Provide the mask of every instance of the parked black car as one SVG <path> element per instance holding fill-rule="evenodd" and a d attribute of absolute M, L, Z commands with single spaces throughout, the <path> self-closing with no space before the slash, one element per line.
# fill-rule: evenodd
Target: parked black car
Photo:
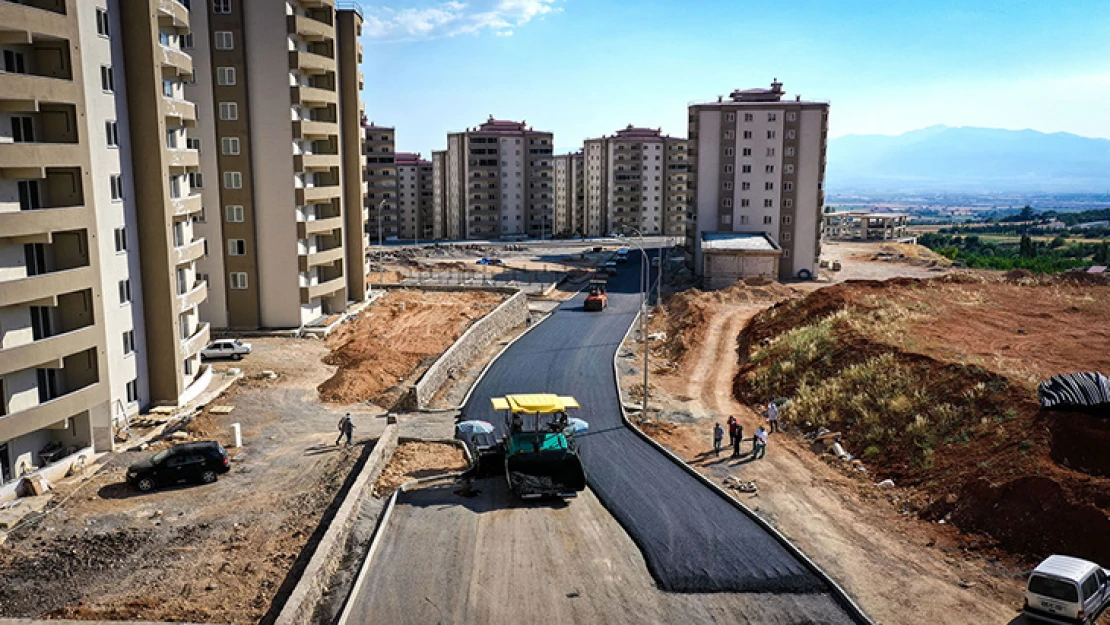
<path fill-rule="evenodd" d="M 128 483 L 137 487 L 140 491 L 147 492 L 158 486 L 173 485 L 186 482 L 194 482 L 211 483 L 217 480 L 218 474 L 227 473 L 230 469 L 230 460 L 226 451 L 217 441 L 203 441 L 176 445 L 159 452 L 150 458 L 134 464 L 129 467 L 126 478 Z"/>

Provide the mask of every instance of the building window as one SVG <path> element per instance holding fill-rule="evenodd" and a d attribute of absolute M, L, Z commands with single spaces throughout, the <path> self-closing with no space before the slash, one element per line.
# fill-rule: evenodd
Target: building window
<path fill-rule="evenodd" d="M 123 198 L 123 193 L 122 178 L 120 174 L 110 175 L 110 187 L 111 199 L 114 201 L 121 201 Z"/>
<path fill-rule="evenodd" d="M 766 165 L 765 168 L 765 173 L 769 174 L 773 174 L 774 172 L 774 166 L 772 165 Z"/>
<path fill-rule="evenodd" d="M 785 199 L 783 202 L 783 207 L 787 209 L 789 209 L 793 208 L 793 200 L 791 199 Z"/>
<path fill-rule="evenodd" d="M 24 74 L 26 73 L 26 66 L 25 55 L 21 52 L 10 50 L 3 50 L 4 64 L 4 69 L 6 72 Z"/>
<path fill-rule="evenodd" d="M 126 395 L 128 403 L 133 403 L 138 401 L 138 383 L 137 379 L 129 381 L 126 385 Z"/>
<path fill-rule="evenodd" d="M 120 253 L 127 251 L 127 243 L 126 230 L 123 226 L 114 230 L 115 246 L 115 252 Z"/>
<path fill-rule="evenodd" d="M 122 333 L 123 347 L 123 351 L 124 355 L 128 355 L 134 352 L 134 330 L 129 330 Z"/>
<path fill-rule="evenodd" d="M 733 165 L 727 163 L 724 167 L 724 172 L 725 174 L 729 174 L 733 173 L 734 169 L 733 170 Z"/>
<path fill-rule="evenodd" d="M 767 139 L 775 139 L 777 134 L 775 130 L 768 130 L 767 133 Z"/>
<path fill-rule="evenodd" d="M 784 190 L 788 192 L 790 192 L 794 190 L 794 186 L 793 182 L 788 182 L 784 183 Z"/>
<path fill-rule="evenodd" d="M 112 66 L 101 66 L 101 72 L 102 90 L 105 92 L 110 93 L 114 92 L 114 78 Z"/>
<path fill-rule="evenodd" d="M 727 157 L 731 157 L 734 155 L 734 151 L 732 147 L 728 148 L 724 148 L 724 156 Z"/>
<path fill-rule="evenodd" d="M 189 34 L 180 35 L 180 45 L 181 49 L 185 50 L 189 50 L 194 48 L 194 37 L 193 33 L 187 33 Z"/>
<path fill-rule="evenodd" d="M 793 174 L 794 172 L 794 165 L 792 164 L 788 164 L 784 165 L 784 173 L 787 174 Z"/>
<path fill-rule="evenodd" d="M 234 290 L 244 290 L 248 288 L 247 275 L 245 272 L 233 272 L 229 274 L 229 280 L 230 288 Z"/>
<path fill-rule="evenodd" d="M 796 121 L 797 117 L 796 112 L 788 112 L 786 115 L 786 121 L 791 122 L 792 122 Z"/>
<path fill-rule="evenodd" d="M 14 143 L 28 143 L 35 142 L 33 118 L 27 116 L 15 116 L 11 117 L 12 137 Z"/>
<path fill-rule="evenodd" d="M 742 168 L 742 173 L 747 174 L 751 173 L 752 171 L 752 167 L 749 163 L 749 165 L 743 165 Z"/>
<path fill-rule="evenodd" d="M 782 252 L 782 258 L 789 258 L 790 256 L 790 250 L 788 249 L 783 249 Z"/>
<path fill-rule="evenodd" d="M 230 31 L 215 31 L 214 36 L 214 46 L 216 50 L 234 50 L 233 33 Z"/>
<path fill-rule="evenodd" d="M 767 148 L 766 152 L 766 156 L 771 157 L 775 156 L 775 148 Z"/>
<path fill-rule="evenodd" d="M 242 177 L 241 172 L 233 171 L 224 172 L 224 189 L 238 189 L 242 188 Z"/>
<path fill-rule="evenodd" d="M 107 10 L 103 8 L 96 8 L 97 34 L 103 37 L 110 37 L 110 24 Z"/>
<path fill-rule="evenodd" d="M 754 114 L 750 113 L 746 113 L 744 116 L 744 121 L 746 122 L 750 122 L 754 121 Z"/>
<path fill-rule="evenodd" d="M 213 0 L 212 5 L 213 9 L 213 13 L 220 14 L 231 14 L 231 0 Z"/>
<path fill-rule="evenodd" d="M 722 206 L 725 208 L 731 208 L 733 204 L 733 200 L 730 198 L 724 198 L 722 201 Z"/>
<path fill-rule="evenodd" d="M 788 129 L 786 133 L 786 138 L 789 139 L 795 139 L 796 135 L 796 131 L 793 129 Z"/>
<path fill-rule="evenodd" d="M 751 189 L 750 188 L 750 182 L 742 182 L 742 190 L 746 191 Z"/>
<path fill-rule="evenodd" d="M 733 140 L 735 137 L 735 132 L 731 130 L 727 130 L 724 134 L 724 139 L 727 140 Z"/>
<path fill-rule="evenodd" d="M 105 121 L 107 147 L 119 147 L 118 126 L 117 121 Z"/>
<path fill-rule="evenodd" d="M 743 148 L 742 155 L 746 157 L 750 157 L 752 154 L 752 149 L 750 148 Z"/>
<path fill-rule="evenodd" d="M 39 190 L 39 183 L 35 180 L 25 180 L 17 182 L 17 187 L 20 206 L 20 210 L 35 210 L 41 208 L 41 200 Z"/>
<path fill-rule="evenodd" d="M 728 191 L 734 190 L 733 189 L 733 182 L 729 181 L 725 181 L 723 184 L 723 190 Z"/>
<path fill-rule="evenodd" d="M 223 137 L 221 140 L 221 153 L 224 155 L 240 155 L 240 139 L 237 137 Z"/>
<path fill-rule="evenodd" d="M 132 302 L 130 279 L 120 280 L 118 284 L 119 296 L 119 303 L 122 305 Z"/>
<path fill-rule="evenodd" d="M 783 225 L 791 225 L 792 223 L 792 217 L 788 215 L 783 215 L 781 221 Z"/>
<path fill-rule="evenodd" d="M 745 198 L 742 198 L 740 202 L 740 206 L 742 207 L 746 207 L 750 206 L 750 200 Z"/>
<path fill-rule="evenodd" d="M 727 113 L 726 116 L 726 121 L 729 122 L 734 122 L 735 120 L 735 113 Z"/>
<path fill-rule="evenodd" d="M 763 223 L 764 225 L 768 225 L 772 224 L 772 217 L 770 216 L 764 216 L 763 219 Z"/>
<path fill-rule="evenodd" d="M 234 121 L 238 119 L 238 110 L 236 102 L 219 102 L 219 109 L 220 119 L 224 121 Z"/>
<path fill-rule="evenodd" d="M 221 86 L 232 86 L 236 84 L 236 76 L 234 67 L 217 67 L 217 84 Z"/>
<path fill-rule="evenodd" d="M 190 188 L 198 189 L 202 189 L 204 185 L 203 182 L 203 173 L 199 172 L 192 172 L 187 175 L 189 183 Z"/>
<path fill-rule="evenodd" d="M 740 225 L 747 225 L 748 223 L 748 216 L 746 215 L 740 215 L 739 217 L 740 221 Z"/>
<path fill-rule="evenodd" d="M 228 239 L 228 254 L 232 256 L 241 256 L 245 255 L 245 240 L 241 239 Z"/>
<path fill-rule="evenodd" d="M 781 237 L 783 242 L 790 242 L 793 235 L 789 232 L 782 232 Z"/>
<path fill-rule="evenodd" d="M 775 113 L 768 113 L 767 121 L 769 122 L 773 122 L 777 121 L 777 114 Z"/>
<path fill-rule="evenodd" d="M 771 199 L 765 199 L 764 202 L 764 207 L 767 208 L 773 208 L 773 200 Z"/>
<path fill-rule="evenodd" d="M 225 207 L 226 221 L 232 223 L 240 223 L 244 221 L 244 211 L 242 205 L 228 205 Z"/>
<path fill-rule="evenodd" d="M 191 149 L 195 150 L 200 151 L 201 147 L 201 140 L 198 138 L 194 138 L 186 137 L 186 145 L 187 149 Z"/>
<path fill-rule="evenodd" d="M 168 98 L 175 98 L 174 86 L 174 82 L 171 80 L 162 80 L 163 91 L 163 95 Z"/>
<path fill-rule="evenodd" d="M 787 147 L 785 150 L 785 156 L 789 157 L 793 157 L 795 154 L 795 148 L 791 147 Z"/>

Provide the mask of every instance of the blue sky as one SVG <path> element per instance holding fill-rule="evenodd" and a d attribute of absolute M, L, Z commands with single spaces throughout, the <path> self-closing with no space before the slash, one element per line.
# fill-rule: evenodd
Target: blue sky
<path fill-rule="evenodd" d="M 935 124 L 1070 132 L 1086 136 L 1110 138 L 1110 2 L 1081 0 L 927 1 L 797 0 L 787 3 L 734 0 L 384 0 L 385 4 L 363 3 L 367 115 L 376 123 L 397 127 L 398 150 L 428 152 L 446 147 L 446 132 L 463 130 L 488 118 L 525 119 L 537 129 L 554 131 L 558 154 L 577 148 L 585 138 L 610 133 L 632 122 L 684 137 L 687 104 L 711 100 L 733 89 L 767 85 L 777 76 L 790 96 L 831 102 L 830 135 L 857 133 L 895 134 Z"/>

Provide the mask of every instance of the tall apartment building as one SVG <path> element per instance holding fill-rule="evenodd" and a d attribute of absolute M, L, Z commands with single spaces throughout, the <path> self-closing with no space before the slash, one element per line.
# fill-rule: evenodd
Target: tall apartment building
<path fill-rule="evenodd" d="M 660 130 L 629 126 L 611 136 L 586 140 L 584 147 L 585 171 L 584 184 L 584 230 L 589 237 L 635 229 L 645 234 L 684 235 L 688 200 L 688 145 L 687 140 L 663 135 Z"/>
<path fill-rule="evenodd" d="M 463 132 L 448 134 L 448 152 L 443 159 L 445 185 L 445 225 L 448 232 L 458 231 L 461 237 L 473 239 L 524 236 L 539 238 L 552 236 L 554 224 L 554 174 L 553 133 L 533 130 L 523 122 L 496 120 L 491 116 L 487 122 Z"/>
<path fill-rule="evenodd" d="M 582 151 L 556 156 L 554 162 L 555 186 L 555 225 L 554 230 L 557 236 L 579 236 L 588 231 L 585 222 L 584 200 L 585 194 L 584 157 Z"/>
<path fill-rule="evenodd" d="M 114 422 L 150 403 L 179 404 L 203 386 L 198 353 L 208 339 L 208 327 L 198 320 L 197 309 L 207 290 L 193 268 L 205 242 L 193 234 L 192 221 L 200 209 L 200 195 L 191 190 L 199 155 L 185 140 L 183 129 L 195 122 L 195 108 L 182 98 L 182 83 L 193 75 L 192 59 L 178 45 L 191 26 L 187 9 L 174 0 L 0 0 L 0 48 L 4 64 L 0 79 L 0 499 L 10 494 L 16 478 L 77 448 L 112 448 Z"/>
<path fill-rule="evenodd" d="M 442 238 L 442 221 L 433 211 L 433 167 L 432 162 L 421 158 L 419 153 L 396 153 L 396 173 L 398 209 L 400 220 L 400 235 L 401 239 L 426 240 Z"/>
<path fill-rule="evenodd" d="M 346 308 L 349 302 L 365 298 L 365 251 L 361 132 L 362 106 L 358 97 L 363 78 L 357 68 L 363 52 L 357 40 L 363 19 L 356 10 L 335 10 L 333 0 L 288 0 L 281 3 L 191 0 L 192 13 L 205 28 L 196 30 L 191 45 L 205 65 L 203 78 L 189 88 L 205 115 L 189 137 L 206 147 L 200 170 L 207 185 L 216 189 L 205 193 L 206 218 L 201 228 L 212 241 L 208 256 L 201 261 L 201 270 L 221 292 L 204 313 L 218 325 L 231 328 L 295 328 Z"/>
<path fill-rule="evenodd" d="M 703 274 L 702 243 L 708 233 L 738 233 L 763 234 L 781 248 L 778 271 L 779 279 L 815 276 L 819 261 L 829 104 L 825 103 L 783 99 L 782 83 L 775 80 L 769 89 L 738 90 L 715 102 L 691 105 L 689 109 L 689 135 L 692 148 L 691 171 L 696 218 L 687 234 L 688 244 L 694 251 L 695 272 Z"/>
<path fill-rule="evenodd" d="M 446 173 L 446 160 L 449 153 L 445 150 L 432 152 L 432 210 L 437 216 L 439 223 L 439 238 L 453 240 L 462 238 L 460 227 L 461 221 L 457 213 L 449 212 L 447 199 L 448 189 Z M 457 202 L 454 209 L 458 210 Z"/>
<path fill-rule="evenodd" d="M 369 218 L 367 230 L 373 242 L 379 239 L 391 240 L 401 237 L 401 219 L 398 198 L 395 136 L 395 128 L 370 124 L 363 127 L 364 137 L 363 150 L 367 159 L 366 172 L 368 187 L 366 202 Z"/>

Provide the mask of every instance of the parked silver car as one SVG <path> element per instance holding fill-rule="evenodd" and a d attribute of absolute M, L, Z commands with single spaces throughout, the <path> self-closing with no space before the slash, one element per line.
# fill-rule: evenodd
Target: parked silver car
<path fill-rule="evenodd" d="M 200 352 L 203 359 L 207 359 L 230 358 L 234 360 L 240 360 L 245 355 L 251 353 L 252 347 L 250 343 L 245 343 L 237 339 L 219 339 L 211 343 Z"/>
<path fill-rule="evenodd" d="M 1052 555 L 1037 566 L 1029 577 L 1023 611 L 1027 617 L 1039 621 L 1061 624 L 1079 624 L 1086 625 L 1094 623 L 1110 601 L 1110 572 L 1089 561 L 1061 555 Z"/>

